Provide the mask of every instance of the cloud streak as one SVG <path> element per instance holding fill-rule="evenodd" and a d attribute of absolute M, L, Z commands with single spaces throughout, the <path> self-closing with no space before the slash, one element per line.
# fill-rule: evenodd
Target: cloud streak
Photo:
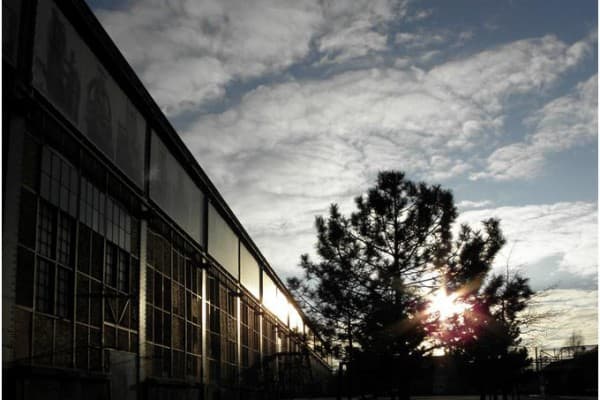
<path fill-rule="evenodd" d="M 551 33 L 479 47 L 480 26 L 467 26 L 452 30 L 441 27 L 414 27 L 440 18 L 435 9 L 418 9 L 414 1 L 388 0 L 341 2 L 326 0 L 277 1 L 207 0 L 147 0 L 130 2 L 120 10 L 97 10 L 101 21 L 169 118 L 184 125 L 181 136 L 272 265 L 283 277 L 298 273 L 299 254 L 314 251 L 314 215 L 325 214 L 330 203 L 339 203 L 344 213 L 353 211 L 353 198 L 371 185 L 378 170 L 400 169 L 414 179 L 460 188 L 472 185 L 508 185 L 513 181 L 541 177 L 550 157 L 597 141 L 597 75 L 581 74 L 582 66 L 590 63 L 597 40 L 595 33 L 572 42 Z M 494 268 L 501 269 L 512 249 L 510 262 L 538 283 L 557 278 L 557 287 L 548 298 L 547 307 L 563 299 L 570 310 L 582 306 L 581 318 L 590 318 L 593 297 L 598 294 L 579 282 L 594 283 L 597 265 L 597 213 L 595 200 L 563 202 L 550 198 L 547 203 L 505 207 L 496 198 L 492 201 L 460 201 L 461 221 L 474 224 L 493 215 L 500 218 L 509 242 Z M 561 335 L 546 338 L 559 346 L 572 319 L 561 322 Z M 499 35 L 505 27 L 499 25 L 484 35 Z M 565 89 L 565 77 L 580 82 Z M 585 296 L 585 305 L 580 304 L 570 296 Z M 474 198 L 491 198 L 485 193 Z M 515 125 L 525 133 L 513 131 Z"/>
<path fill-rule="evenodd" d="M 552 257 L 557 257 L 559 270 L 575 275 L 594 279 L 597 272 L 597 207 L 596 203 L 574 202 L 564 202 L 562 203 L 508 207 L 468 211 L 460 215 L 459 222 L 477 226 L 480 221 L 491 217 L 500 218 L 501 226 L 508 242 L 496 261 L 495 267 L 501 271 L 507 262 L 513 267 L 520 267 L 527 276 L 528 267 Z M 541 272 L 549 274 L 550 270 Z"/>
<path fill-rule="evenodd" d="M 545 320 L 539 321 L 534 327 L 524 327 L 523 344 L 527 346 L 536 346 L 544 348 L 554 348 L 566 346 L 571 333 L 575 332 L 583 334 L 584 345 L 598 344 L 597 324 L 598 312 L 597 313 L 598 295 L 597 290 L 554 289 L 547 291 L 540 297 L 536 298 L 530 310 L 532 314 L 547 314 L 548 316 Z"/>
<path fill-rule="evenodd" d="M 477 173 L 481 152 L 503 135 L 504 117 L 502 110 L 511 94 L 524 92 L 525 88 L 537 93 L 540 85 L 551 85 L 573 62 L 569 55 L 577 44 L 568 45 L 552 37 L 517 42 L 518 53 L 533 54 L 545 70 L 543 80 L 535 74 L 521 74 L 517 71 L 526 70 L 530 62 L 529 57 L 520 57 L 498 68 L 497 61 L 511 56 L 515 51 L 513 46 L 499 46 L 494 53 L 488 51 L 426 71 L 414 67 L 402 68 L 384 67 L 338 73 L 326 79 L 293 80 L 260 86 L 244 95 L 238 104 L 221 113 L 203 115 L 188 127 L 182 136 L 197 158 L 233 205 L 241 214 L 253 215 L 262 206 L 236 208 L 237 204 L 253 190 L 265 194 L 264 207 L 270 210 L 286 210 L 291 197 L 297 196 L 308 209 L 324 209 L 328 202 L 339 201 L 348 193 L 358 194 L 372 179 L 379 169 L 400 169 L 429 181 L 440 181 Z M 480 106 L 475 94 L 463 87 L 468 81 L 479 80 L 473 87 L 486 87 L 491 77 L 474 73 L 478 69 L 496 69 L 495 80 L 516 82 L 488 89 L 480 101 L 497 105 L 489 109 Z M 454 70 L 469 71 L 470 75 L 449 79 Z"/>
<path fill-rule="evenodd" d="M 323 61 L 334 62 L 344 61 L 386 49 L 387 24 L 409 15 L 406 1 L 399 0 L 355 1 L 351 3 L 311 0 L 273 2 L 269 0 L 248 1 L 188 0 L 169 1 L 163 0 L 132 1 L 121 10 L 96 10 L 97 15 L 103 24 L 168 116 L 174 116 L 225 96 L 228 84 L 281 72 L 316 52 Z"/>
<path fill-rule="evenodd" d="M 524 141 L 513 143 L 497 149 L 488 157 L 486 170 L 472 175 L 471 179 L 489 178 L 502 181 L 506 180 L 532 178 L 541 172 L 547 157 L 552 154 L 574 147 L 593 143 L 597 138 L 598 131 L 597 120 L 597 74 L 584 81 L 579 83 L 572 92 L 549 102 L 526 119 L 525 124 L 532 129 L 533 133 L 527 136 Z"/>

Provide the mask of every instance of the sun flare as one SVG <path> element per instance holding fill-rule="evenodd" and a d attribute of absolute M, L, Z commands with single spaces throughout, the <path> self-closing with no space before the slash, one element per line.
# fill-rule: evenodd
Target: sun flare
<path fill-rule="evenodd" d="M 456 294 L 452 294 L 448 295 L 445 289 L 442 288 L 436 292 L 430 300 L 429 309 L 429 313 L 439 315 L 440 320 L 446 320 L 455 315 L 459 315 L 467 309 L 468 305 L 458 300 Z"/>

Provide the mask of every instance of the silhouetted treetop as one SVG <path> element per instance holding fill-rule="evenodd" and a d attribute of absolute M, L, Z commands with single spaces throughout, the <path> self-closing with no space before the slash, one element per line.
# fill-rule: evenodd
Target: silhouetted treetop
<path fill-rule="evenodd" d="M 452 247 L 452 226 L 457 214 L 451 192 L 438 186 L 412 182 L 400 171 L 385 171 L 378 174 L 376 184 L 362 195 L 355 198 L 356 209 L 348 218 L 341 214 L 337 205 L 331 205 L 328 217 L 316 216 L 317 243 L 315 248 L 319 261 L 313 261 L 306 255 L 302 255 L 300 264 L 304 272 L 304 279 L 292 278 L 288 283 L 307 311 L 335 343 L 342 343 L 340 350 L 351 348 L 357 341 L 363 349 L 371 347 L 386 348 L 397 347 L 394 351 L 405 353 L 415 350 L 425 335 L 424 326 L 418 319 L 425 306 L 422 288 L 433 283 L 440 276 L 434 272 L 441 268 Z M 402 323 L 403 329 L 393 329 Z"/>

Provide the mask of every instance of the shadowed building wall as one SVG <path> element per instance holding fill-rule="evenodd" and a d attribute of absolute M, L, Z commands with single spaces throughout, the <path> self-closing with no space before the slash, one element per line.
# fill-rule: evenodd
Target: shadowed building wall
<path fill-rule="evenodd" d="M 248 398 L 321 389 L 330 372 L 321 341 L 279 279 L 83 1 L 27 1 L 3 0 L 3 138 L 4 142 L 3 197 L 3 361 L 5 394 L 16 399 L 111 398 Z M 285 374 L 285 367 L 302 368 L 310 374 Z"/>

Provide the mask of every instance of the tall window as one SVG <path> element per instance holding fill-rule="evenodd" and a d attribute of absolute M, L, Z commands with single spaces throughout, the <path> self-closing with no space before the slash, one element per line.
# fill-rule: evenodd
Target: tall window
<path fill-rule="evenodd" d="M 64 160 L 57 154 L 44 146 L 42 153 L 42 165 L 40 185 L 40 195 L 47 200 L 72 216 L 76 216 L 77 204 L 78 178 L 77 172 L 68 162 Z"/>
<path fill-rule="evenodd" d="M 235 384 L 237 377 L 237 322 L 236 324 L 237 313 L 235 287 L 224 275 L 213 269 L 209 275 L 208 285 L 209 293 L 209 329 L 210 333 L 209 338 L 210 344 L 208 356 L 209 360 L 209 379 L 213 382 L 219 381 L 230 384 Z"/>
<path fill-rule="evenodd" d="M 54 285 L 53 268 L 52 264 L 45 260 L 39 258 L 38 265 L 36 296 L 36 307 L 39 312 L 52 313 L 53 311 L 53 299 Z"/>
<path fill-rule="evenodd" d="M 138 308 L 134 283 L 137 279 L 139 266 L 139 250 L 133 251 L 139 239 L 139 223 L 126 208 L 106 194 L 107 170 L 90 155 L 80 159 L 82 171 L 94 180 L 81 176 L 77 168 L 58 152 L 26 135 L 25 147 L 30 151 L 24 156 L 30 163 L 23 166 L 22 197 L 19 219 L 19 248 L 17 286 L 17 335 L 23 336 L 22 342 L 32 344 L 17 356 L 22 359 L 31 357 L 33 364 L 50 364 L 63 367 L 71 367 L 75 355 L 75 368 L 102 370 L 103 348 L 115 347 L 124 351 L 136 351 L 138 347 Z M 128 197 L 124 186 L 113 190 Z M 70 154 L 76 159 L 78 150 Z"/>
<path fill-rule="evenodd" d="M 56 310 L 56 314 L 62 317 L 66 318 L 70 316 L 71 312 L 71 299 L 72 293 L 71 291 L 70 272 L 63 268 L 59 267 L 57 270 L 57 293 Z"/>
<path fill-rule="evenodd" d="M 104 218 L 105 214 L 104 210 L 105 204 L 105 195 L 95 186 L 85 178 L 82 178 L 81 183 L 80 215 L 80 220 L 95 231 L 101 234 L 104 234 Z"/>
<path fill-rule="evenodd" d="M 152 376 L 169 376 L 180 379 L 188 378 L 200 381 L 201 363 L 201 269 L 192 262 L 191 247 L 182 237 L 173 238 L 176 233 L 163 230 L 162 234 L 155 233 L 161 229 L 155 228 L 148 231 L 147 244 L 147 278 L 146 282 L 147 318 L 146 326 L 147 339 L 151 344 Z"/>
<path fill-rule="evenodd" d="M 105 281 L 108 286 L 116 287 L 117 269 L 117 265 L 118 259 L 117 250 L 116 246 L 110 244 L 106 246 L 105 278 Z"/>
<path fill-rule="evenodd" d="M 55 213 L 52 207 L 45 203 L 41 203 L 38 227 L 38 250 L 39 254 L 53 259 L 54 253 L 54 235 L 55 217 Z"/>
<path fill-rule="evenodd" d="M 61 213 L 60 212 L 57 233 L 57 261 L 62 264 L 66 266 L 70 266 L 71 264 L 72 246 L 73 242 L 72 238 L 73 234 L 73 221 L 67 216 Z"/>
<path fill-rule="evenodd" d="M 129 272 L 130 274 L 129 268 L 130 260 L 129 255 L 125 252 L 119 250 L 118 257 L 118 273 L 117 286 L 120 291 L 125 292 L 129 292 Z"/>
<path fill-rule="evenodd" d="M 124 208 L 122 207 L 116 202 L 107 196 L 106 203 L 107 210 L 106 211 L 107 218 L 106 233 L 107 239 L 118 245 L 120 247 L 127 251 L 130 251 L 131 239 L 131 218 Z"/>
<path fill-rule="evenodd" d="M 56 315 L 63 318 L 70 318 L 72 313 L 73 295 L 72 270 L 73 266 L 74 232 L 78 186 L 78 175 L 75 168 L 48 147 L 44 147 L 42 151 L 42 158 L 40 180 L 40 195 L 44 200 L 40 200 L 37 234 L 37 244 L 36 305 L 37 311 Z"/>

